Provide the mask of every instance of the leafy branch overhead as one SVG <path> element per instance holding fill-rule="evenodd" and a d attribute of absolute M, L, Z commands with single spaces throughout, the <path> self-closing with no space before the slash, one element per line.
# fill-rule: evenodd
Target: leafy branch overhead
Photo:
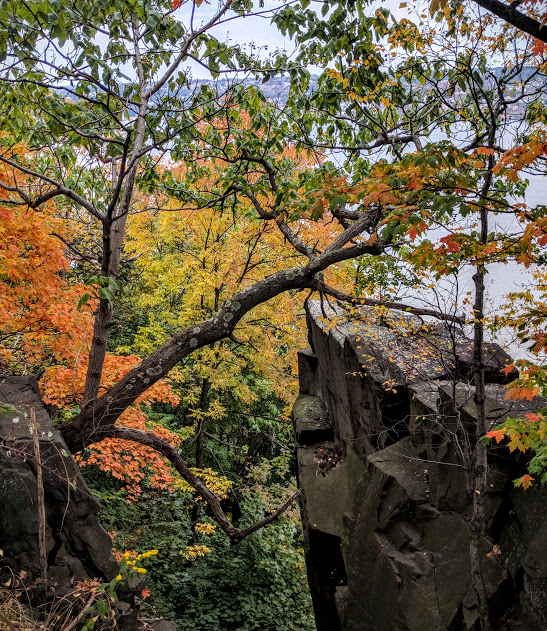
<path fill-rule="evenodd" d="M 544 48 L 521 37 L 516 49 L 505 36 L 490 35 L 491 22 L 460 3 L 436 4 L 437 15 L 395 20 L 385 8 L 356 0 L 324 3 L 322 12 L 314 12 L 307 1 L 282 3 L 271 9 L 246 0 L 213 4 L 194 1 L 121 0 L 79 4 L 42 1 L 0 3 L 0 167 L 2 235 L 10 246 L 0 251 L 0 277 L 7 290 L 0 295 L 2 365 L 13 368 L 30 362 L 41 377 L 46 401 L 61 409 L 61 431 L 71 450 L 107 463 L 124 480 L 123 465 L 116 461 L 116 445 L 133 443 L 142 461 L 125 467 L 142 482 L 146 455 L 155 467 L 167 457 L 173 468 L 155 478 L 158 486 L 172 482 L 175 471 L 204 498 L 225 532 L 236 542 L 287 509 L 287 501 L 253 526 L 238 528 L 230 522 L 217 495 L 203 482 L 204 446 L 211 422 L 228 416 L 220 393 L 249 408 L 262 390 L 288 403 L 294 371 L 292 348 L 301 337 L 301 304 L 310 296 L 392 308 L 448 321 L 480 323 L 482 318 L 464 303 L 455 309 L 409 304 L 380 287 L 377 262 L 413 268 L 406 285 L 432 284 L 470 264 L 481 270 L 488 262 L 512 259 L 531 266 L 546 243 L 544 212 L 524 206 L 525 175 L 543 170 L 546 153 Z M 252 25 L 257 14 L 294 41 L 298 53 L 259 54 L 217 34 L 236 20 Z M 183 411 L 189 427 L 165 427 L 153 417 L 164 405 Z M 483 222 L 486 213 L 513 215 L 518 227 L 511 233 Z M 258 86 L 282 78 L 287 89 L 284 100 L 268 100 Z M 180 454 L 190 434 L 196 437 L 196 467 L 190 467 Z M 508 121 L 515 109 L 528 126 L 524 136 L 512 133 Z M 218 80 L 201 82 L 192 76 L 191 62 Z M 494 45 L 503 65 L 501 72 L 488 66 Z M 308 66 L 325 68 L 314 84 Z M 238 379 L 252 372 L 255 382 Z"/>

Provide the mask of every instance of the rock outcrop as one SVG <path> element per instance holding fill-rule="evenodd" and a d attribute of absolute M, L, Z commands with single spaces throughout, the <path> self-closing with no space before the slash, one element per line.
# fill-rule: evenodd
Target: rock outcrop
<path fill-rule="evenodd" d="M 57 596 L 70 589 L 73 581 L 96 577 L 111 580 L 117 573 L 117 564 L 111 552 L 111 540 L 99 523 L 96 514 L 100 506 L 89 492 L 76 464 L 71 457 L 61 436 L 54 427 L 41 399 L 36 380 L 32 377 L 5 377 L 0 377 L 0 550 L 0 574 L 7 575 L 26 572 L 30 579 L 39 575 L 40 565 L 39 544 L 38 489 L 32 425 L 30 421 L 30 410 L 34 409 L 41 458 L 46 516 L 46 541 L 48 585 L 55 588 Z"/>
<path fill-rule="evenodd" d="M 462 460 L 466 452 L 465 440 L 473 440 L 475 412 L 471 382 L 472 344 L 457 330 L 440 325 L 430 326 L 406 314 L 388 313 L 379 318 L 368 309 L 349 322 L 339 310 L 312 301 L 308 305 L 309 348 L 299 353 L 300 393 L 293 410 L 298 449 L 298 468 L 308 576 L 319 631 L 469 631 L 478 628 L 477 600 L 472 584 L 469 552 L 471 500 Z M 490 450 L 486 532 L 482 566 L 495 630 L 518 628 L 528 631 L 544 631 L 547 626 L 547 488 L 537 487 L 525 492 L 511 481 L 524 472 L 524 464 L 502 447 Z M 499 346 L 490 343 L 485 350 L 489 424 L 497 424 L 507 415 L 517 416 L 547 405 L 545 399 L 508 403 L 503 385 L 517 376 L 501 371 L 511 360 Z"/>

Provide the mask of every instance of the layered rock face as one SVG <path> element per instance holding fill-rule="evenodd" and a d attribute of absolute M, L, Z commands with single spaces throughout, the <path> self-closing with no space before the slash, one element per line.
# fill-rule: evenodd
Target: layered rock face
<path fill-rule="evenodd" d="M 48 584 L 57 589 L 57 594 L 69 591 L 73 581 L 96 577 L 111 580 L 117 573 L 117 564 L 112 555 L 110 538 L 98 522 L 96 515 L 99 505 L 89 492 L 77 466 L 70 456 L 62 437 L 54 427 L 41 399 L 36 381 L 33 377 L 0 377 L 0 550 L 0 575 L 8 576 L 23 570 L 32 578 L 39 575 L 40 562 L 38 538 L 39 528 L 38 491 L 33 431 L 37 432 L 41 457 L 46 515 L 46 540 L 48 572 Z M 30 421 L 31 407 L 36 413 L 36 431 L 32 427 Z"/>
<path fill-rule="evenodd" d="M 472 449 L 475 413 L 471 380 L 472 343 L 451 327 L 425 325 L 415 318 L 392 312 L 379 318 L 366 309 L 350 322 L 333 308 L 312 301 L 308 305 L 309 348 L 299 353 L 300 393 L 293 410 L 298 447 L 298 468 L 308 576 L 319 631 L 470 631 L 478 628 L 476 596 L 472 584 L 469 547 L 472 500 L 463 463 Z M 487 519 L 482 568 L 495 629 L 543 631 L 547 628 L 547 488 L 537 487 L 525 492 L 511 481 L 524 473 L 524 464 L 502 447 L 490 450 Z M 511 360 L 496 344 L 485 348 L 488 420 L 494 426 L 507 416 L 518 416 L 546 405 L 546 400 L 506 402 L 504 382 L 516 378 L 501 371 Z"/>

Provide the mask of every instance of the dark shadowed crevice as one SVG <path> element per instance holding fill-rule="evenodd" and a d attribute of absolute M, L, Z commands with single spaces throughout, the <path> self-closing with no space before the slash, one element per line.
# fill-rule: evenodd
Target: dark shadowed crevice
<path fill-rule="evenodd" d="M 382 435 L 380 443 L 382 448 L 387 447 L 396 443 L 410 434 L 408 421 L 410 417 L 410 401 L 407 389 L 398 388 L 396 392 L 384 392 L 380 405 L 381 415 L 381 421 L 385 431 Z"/>
<path fill-rule="evenodd" d="M 308 536 L 307 574 L 316 618 L 317 631 L 340 631 L 341 627 L 335 600 L 335 594 L 336 588 L 347 584 L 346 572 L 343 557 L 341 551 L 341 541 L 339 537 L 313 529 L 309 529 Z"/>

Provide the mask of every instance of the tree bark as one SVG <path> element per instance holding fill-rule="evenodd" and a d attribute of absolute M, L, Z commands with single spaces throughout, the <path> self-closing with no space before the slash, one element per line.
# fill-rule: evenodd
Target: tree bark
<path fill-rule="evenodd" d="M 201 386 L 200 399 L 198 404 L 198 408 L 201 418 L 198 419 L 198 424 L 196 438 L 196 451 L 195 449 L 196 468 L 203 469 L 204 467 L 204 449 L 205 427 L 205 422 L 204 415 L 209 406 L 208 395 L 211 386 L 209 379 L 203 378 Z"/>
<path fill-rule="evenodd" d="M 111 301 L 106 299 L 100 299 L 98 308 L 95 314 L 93 332 L 86 375 L 82 405 L 85 406 L 99 395 L 101 379 L 102 377 L 107 348 L 109 328 L 111 324 L 113 312 Z"/>

